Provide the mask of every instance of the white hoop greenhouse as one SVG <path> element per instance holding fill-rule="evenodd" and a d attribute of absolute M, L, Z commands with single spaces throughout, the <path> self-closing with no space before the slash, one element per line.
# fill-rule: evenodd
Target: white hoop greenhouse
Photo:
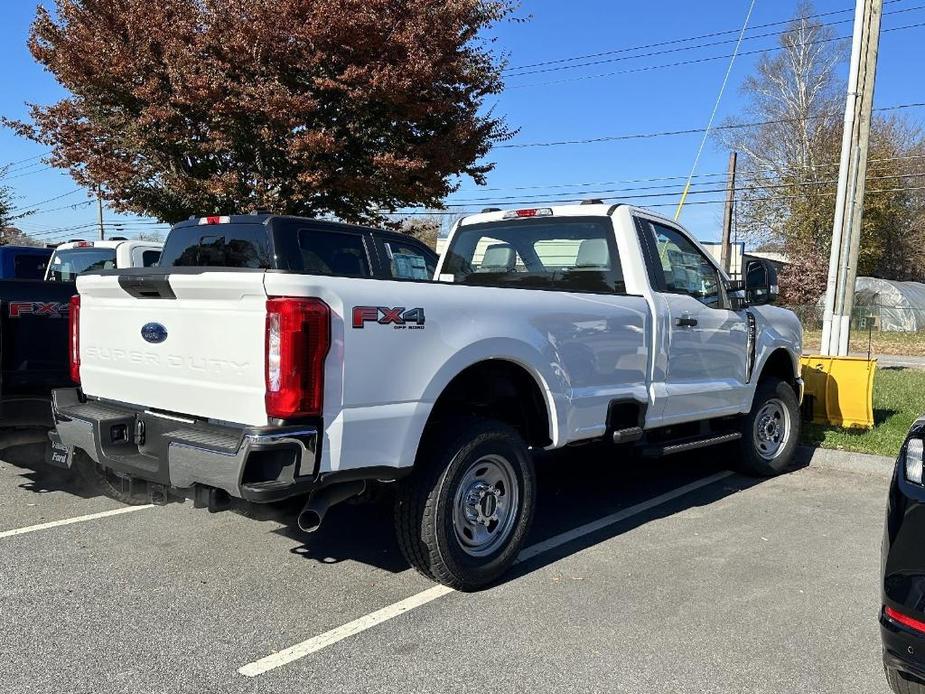
<path fill-rule="evenodd" d="M 866 277 L 858 277 L 856 281 L 855 300 L 852 322 L 856 327 L 885 331 L 914 332 L 925 329 L 925 284 L 917 282 L 905 282 Z"/>

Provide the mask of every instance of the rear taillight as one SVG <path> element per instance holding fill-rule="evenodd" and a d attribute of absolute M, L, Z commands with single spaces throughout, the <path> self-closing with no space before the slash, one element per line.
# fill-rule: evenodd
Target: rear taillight
<path fill-rule="evenodd" d="M 69 363 L 71 380 L 75 383 L 80 384 L 80 363 L 79 340 L 80 304 L 80 299 L 79 295 L 73 295 L 70 300 L 69 305 Z"/>
<path fill-rule="evenodd" d="M 304 416 L 321 416 L 323 403 L 324 363 L 330 346 L 330 309 L 322 300 L 313 298 L 272 298 L 267 301 L 266 338 L 266 411 L 268 416 L 286 419 Z"/>
<path fill-rule="evenodd" d="M 912 629 L 921 633 L 925 633 L 925 622 L 923 622 L 900 612 L 890 607 L 886 606 L 884 608 L 884 613 L 887 618 L 908 628 Z"/>

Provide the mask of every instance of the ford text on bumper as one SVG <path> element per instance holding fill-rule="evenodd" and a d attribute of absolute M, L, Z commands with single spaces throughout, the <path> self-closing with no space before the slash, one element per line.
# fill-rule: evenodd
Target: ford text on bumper
<path fill-rule="evenodd" d="M 98 464 L 119 473 L 167 487 L 189 489 L 199 485 L 223 490 L 232 496 L 255 502 L 272 502 L 308 492 L 315 485 L 319 452 L 319 432 L 316 426 L 247 427 L 222 425 L 149 411 L 121 404 L 84 399 L 77 388 L 53 390 L 53 411 L 60 443 L 69 449 L 80 449 Z"/>

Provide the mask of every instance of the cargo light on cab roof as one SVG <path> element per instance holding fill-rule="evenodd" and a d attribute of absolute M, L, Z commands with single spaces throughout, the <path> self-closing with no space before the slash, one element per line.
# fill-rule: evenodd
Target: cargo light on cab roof
<path fill-rule="evenodd" d="M 504 219 L 519 218 L 527 218 L 552 216 L 553 212 L 551 208 L 529 208 L 525 209 L 521 209 L 508 211 L 503 216 Z"/>
<path fill-rule="evenodd" d="M 199 219 L 199 225 L 210 225 L 225 224 L 230 223 L 230 216 L 208 216 Z"/>

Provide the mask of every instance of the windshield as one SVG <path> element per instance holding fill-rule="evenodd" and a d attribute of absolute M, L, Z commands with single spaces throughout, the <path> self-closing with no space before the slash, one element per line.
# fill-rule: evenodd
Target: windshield
<path fill-rule="evenodd" d="M 76 248 L 56 251 L 49 266 L 48 281 L 73 281 L 78 273 L 110 269 L 116 268 L 116 250 L 111 248 Z"/>
<path fill-rule="evenodd" d="M 447 281 L 450 274 L 455 283 L 489 286 L 507 286 L 524 288 L 619 293 L 626 291 L 611 221 L 607 218 L 596 217 L 572 218 L 517 220 L 462 226 L 455 233 L 441 273 L 441 280 Z"/>
<path fill-rule="evenodd" d="M 236 268 L 270 268 L 270 255 L 268 247 L 266 226 L 259 224 L 220 224 L 222 225 L 184 226 L 174 228 L 169 234 L 157 265 L 161 267 L 202 266 Z"/>

